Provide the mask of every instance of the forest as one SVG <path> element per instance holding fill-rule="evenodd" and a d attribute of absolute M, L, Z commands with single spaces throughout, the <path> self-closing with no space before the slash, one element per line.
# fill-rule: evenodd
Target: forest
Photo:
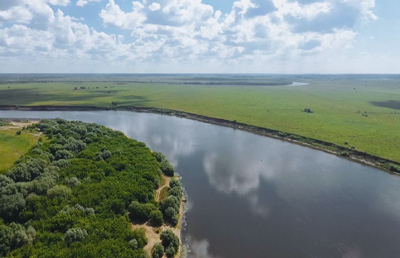
<path fill-rule="evenodd" d="M 162 173 L 170 176 L 174 176 L 174 168 L 161 153 L 153 152 L 143 143 L 130 139 L 123 134 L 100 125 L 59 119 L 43 120 L 39 123 L 26 127 L 23 131 L 40 132 L 45 134 L 30 151 L 17 160 L 14 166 L 0 176 L 0 257 L 146 257 L 143 247 L 148 243 L 143 229 L 130 230 L 131 221 L 151 219 L 152 223 L 160 225 L 165 221 L 171 224 L 177 224 L 176 200 L 181 199 L 182 191 L 179 181 L 172 179 L 170 196 L 159 205 L 155 200 L 155 190 L 159 187 Z M 165 248 L 168 257 L 173 257 L 177 251 L 177 238 L 170 230 L 161 233 L 160 243 L 154 249 L 153 257 L 162 257 Z M 146 208 L 143 216 L 135 207 Z"/>

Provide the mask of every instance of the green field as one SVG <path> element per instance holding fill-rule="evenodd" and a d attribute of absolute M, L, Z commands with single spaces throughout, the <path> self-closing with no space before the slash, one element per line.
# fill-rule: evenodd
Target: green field
<path fill-rule="evenodd" d="M 10 128 L 4 129 L 0 126 L 0 173 L 4 172 L 11 167 L 18 158 L 26 153 L 37 143 L 38 139 L 38 135 L 35 135 L 27 131 L 23 131 L 20 136 L 15 133 L 20 129 L 14 128 Z"/>
<path fill-rule="evenodd" d="M 330 142 L 347 147 L 354 147 L 358 150 L 400 162 L 400 81 L 396 79 L 389 80 L 369 78 L 299 78 L 312 84 L 298 87 L 276 86 L 265 86 L 193 85 L 172 83 L 152 82 L 141 83 L 123 82 L 85 82 L 81 81 L 61 82 L 14 83 L 0 85 L 0 105 L 58 105 L 110 107 L 111 102 L 118 102 L 118 107 L 129 106 L 167 108 L 218 118 L 230 120 L 283 131 Z M 300 112 L 306 108 L 311 109 L 314 113 L 308 113 Z"/>

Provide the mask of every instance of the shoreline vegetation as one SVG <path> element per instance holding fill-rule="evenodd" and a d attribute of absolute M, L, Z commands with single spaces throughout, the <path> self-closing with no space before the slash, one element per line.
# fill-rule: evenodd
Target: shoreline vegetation
<path fill-rule="evenodd" d="M 142 107 L 111 107 L 107 108 L 94 106 L 52 106 L 48 105 L 38 106 L 26 106 L 4 105 L 0 105 L 0 110 L 40 111 L 124 111 L 128 111 L 146 113 L 150 113 L 173 116 L 183 118 L 194 120 L 202 122 L 236 129 L 260 135 L 282 140 L 329 153 L 338 156 L 363 164 L 381 169 L 391 173 L 400 174 L 400 162 L 384 158 L 377 156 L 351 148 L 347 148 L 336 144 L 286 132 L 247 124 L 228 120 L 200 115 L 187 112 L 162 108 Z"/>
<path fill-rule="evenodd" d="M 22 133 L 37 134 L 41 136 L 30 150 L 19 158 L 10 169 L 0 174 L 0 257 L 26 257 L 30 256 L 47 257 L 132 257 L 143 258 L 180 257 L 182 250 L 180 231 L 182 221 L 184 201 L 183 189 L 172 165 L 163 154 L 151 151 L 145 144 L 129 138 L 122 133 L 100 125 L 59 119 L 46 119 L 39 121 L 20 119 L 2 119 L 2 126 L 18 126 Z M 12 137 L 21 137 L 20 133 Z M 148 235 L 149 230 L 154 233 Z"/>

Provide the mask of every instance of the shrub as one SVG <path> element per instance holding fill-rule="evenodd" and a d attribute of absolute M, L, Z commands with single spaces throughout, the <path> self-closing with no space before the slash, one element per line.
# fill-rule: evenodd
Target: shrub
<path fill-rule="evenodd" d="M 164 254 L 164 248 L 162 244 L 160 243 L 156 243 L 153 248 L 152 254 L 152 258 L 162 258 Z"/>

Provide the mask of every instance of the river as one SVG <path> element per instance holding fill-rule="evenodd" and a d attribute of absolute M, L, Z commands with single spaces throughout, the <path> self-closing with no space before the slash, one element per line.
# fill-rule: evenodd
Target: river
<path fill-rule="evenodd" d="M 123 132 L 130 137 L 146 143 L 151 149 L 163 152 L 173 164 L 181 176 L 188 195 L 188 211 L 186 215 L 187 227 L 183 235 L 190 247 L 189 257 L 205 258 L 268 257 L 276 258 L 287 257 L 332 257 L 353 258 L 400 257 L 400 177 L 392 174 L 319 151 L 279 140 L 265 137 L 233 129 L 170 116 L 119 111 L 71 112 L 0 111 L 0 118 L 60 118 L 98 123 Z"/>

